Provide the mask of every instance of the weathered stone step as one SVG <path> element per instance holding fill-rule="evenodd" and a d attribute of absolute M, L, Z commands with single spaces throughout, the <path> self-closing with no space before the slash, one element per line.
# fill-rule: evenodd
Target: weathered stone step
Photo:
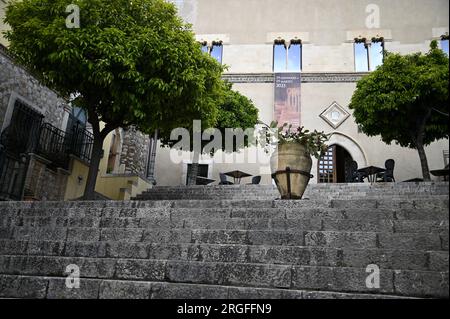
<path fill-rule="evenodd" d="M 218 262 L 231 262 L 261 264 L 281 264 L 315 266 L 346 267 L 361 268 L 371 264 L 376 264 L 383 269 L 394 269 L 432 271 L 448 271 L 449 251 L 420 251 L 377 249 L 355 249 L 351 248 L 343 249 L 294 246 L 290 247 L 282 246 L 223 245 L 215 244 L 172 244 L 150 243 L 102 242 L 75 242 L 53 241 L 26 241 L 0 240 L 0 255 L 51 256 L 101 258 L 122 258 L 168 260 Z"/>
<path fill-rule="evenodd" d="M 378 183 L 373 185 L 367 184 L 309 184 L 304 197 L 311 199 L 354 199 L 359 198 L 410 199 L 425 199 L 429 197 L 440 196 L 444 195 L 448 199 L 449 189 L 449 183 L 432 182 L 434 183 L 409 184 L 411 183 Z M 160 200 L 173 200 L 194 199 L 198 200 L 229 199 L 275 199 L 280 197 L 276 187 L 269 185 L 234 185 L 230 186 L 211 185 L 207 186 L 182 186 L 156 187 L 144 192 L 136 197 L 136 199 L 153 201 Z"/>
<path fill-rule="evenodd" d="M 381 270 L 380 275 L 380 289 L 371 289 L 366 286 L 367 273 L 365 268 L 326 267 L 308 266 L 270 265 L 231 263 L 186 262 L 159 260 L 114 259 L 70 258 L 63 257 L 7 256 L 0 256 L 0 274 L 15 275 L 64 277 L 67 265 L 78 265 L 80 269 L 80 278 L 129 280 L 136 281 L 166 281 L 180 283 L 207 284 L 212 285 L 265 288 L 279 288 L 299 290 L 319 290 L 339 292 L 392 294 L 408 296 L 427 297 L 441 297 L 445 298 L 449 296 L 448 272 L 428 272 L 396 270 Z M 420 287 L 417 282 L 421 283 Z"/>
<path fill-rule="evenodd" d="M 31 203 L 23 202 L 6 202 L 0 203 L 0 213 L 8 213 L 21 211 L 30 209 L 43 211 L 54 208 L 75 208 L 81 211 L 95 211 L 108 209 L 113 210 L 136 208 L 224 208 L 325 208 L 356 208 L 363 209 L 378 208 L 399 209 L 397 208 L 420 209 L 449 209 L 449 198 L 431 197 L 429 199 L 409 200 L 358 199 L 352 200 L 305 200 L 297 201 L 265 200 L 212 200 L 208 201 L 202 200 L 159 201 L 128 201 L 121 202 L 107 201 L 85 202 L 35 202 Z"/>
<path fill-rule="evenodd" d="M 191 243 L 224 244 L 270 245 L 302 246 L 344 248 L 373 248 L 419 250 L 448 250 L 448 233 L 433 234 L 419 233 L 386 233 L 364 232 L 316 231 L 268 231 L 250 230 L 246 231 L 230 230 L 182 229 L 140 229 L 106 228 L 102 229 L 94 228 L 56 228 L 16 227 L 2 230 L 0 234 L 0 239 L 29 240 L 105 241 L 116 241 L 158 243 Z"/>
<path fill-rule="evenodd" d="M 449 231 L 449 220 L 424 220 L 398 219 L 396 214 L 387 213 L 383 217 L 378 211 L 369 218 L 360 217 L 358 212 L 350 217 L 358 217 L 349 219 L 349 211 L 332 217 L 322 214 L 312 214 L 308 217 L 301 214 L 301 218 L 267 218 L 249 217 L 245 218 L 237 217 L 227 218 L 213 218 L 202 214 L 198 216 L 180 216 L 178 211 L 168 217 L 40 217 L 0 216 L 0 229 L 16 227 L 48 227 L 52 228 L 63 227 L 121 228 L 138 229 L 153 229 L 157 228 L 164 229 L 184 228 L 189 229 L 216 229 L 239 230 L 295 230 L 318 231 L 342 231 L 375 232 L 418 233 L 441 233 Z M 381 217 L 375 219 L 373 215 Z M 385 216 L 389 219 L 381 219 Z"/>
<path fill-rule="evenodd" d="M 63 299 L 229 299 L 233 300 L 248 299 L 258 300 L 263 299 L 398 299 L 399 296 L 372 294 L 342 293 L 337 292 L 292 290 L 240 287 L 234 287 L 215 285 L 189 284 L 158 282 L 132 281 L 83 279 L 79 289 L 67 289 L 66 284 L 66 277 L 21 276 L 13 275 L 0 275 L 0 297 L 4 298 Z"/>
<path fill-rule="evenodd" d="M 94 218 L 108 218 L 119 217 L 142 218 L 171 218 L 172 220 L 194 218 L 237 218 L 270 219 L 277 218 L 300 219 L 328 218 L 343 219 L 368 220 L 386 219 L 399 220 L 407 219 L 412 220 L 421 220 L 440 221 L 449 219 L 448 207 L 422 208 L 407 207 L 389 208 L 373 208 L 360 209 L 357 207 L 341 207 L 337 208 L 325 207 L 309 207 L 245 208 L 238 207 L 186 208 L 124 208 L 116 209 L 112 208 L 92 209 L 87 209 L 83 208 L 59 208 L 39 209 L 33 208 L 10 211 L 6 213 L 0 214 L 0 218 L 4 220 L 9 218 L 48 217 Z"/>

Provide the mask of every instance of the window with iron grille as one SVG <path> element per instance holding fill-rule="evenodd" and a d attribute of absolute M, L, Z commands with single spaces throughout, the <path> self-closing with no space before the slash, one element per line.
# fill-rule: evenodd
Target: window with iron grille
<path fill-rule="evenodd" d="M 33 151 L 36 145 L 42 120 L 44 116 L 17 98 L 14 104 L 14 110 L 8 127 L 1 133 L 0 143 L 11 153 L 18 153 L 16 154 L 31 152 Z"/>

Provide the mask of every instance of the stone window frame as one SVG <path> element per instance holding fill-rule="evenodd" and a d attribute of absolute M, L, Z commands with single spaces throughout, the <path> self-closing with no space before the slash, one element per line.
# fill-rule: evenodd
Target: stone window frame
<path fill-rule="evenodd" d="M 302 72 L 303 68 L 303 48 L 304 48 L 302 40 L 296 37 L 288 41 L 280 37 L 273 41 L 273 45 L 272 66 L 272 70 L 275 74 L 275 50 L 276 46 L 280 45 L 284 45 L 284 46 L 286 50 L 286 70 L 280 72 L 287 72 L 285 73 L 294 72 Z M 289 70 L 289 51 L 292 45 L 300 45 L 300 70 Z"/>
<path fill-rule="evenodd" d="M 8 104 L 7 108 L 0 133 L 0 134 L 11 124 L 12 116 L 14 112 L 15 105 L 17 100 L 31 108 L 35 111 L 44 116 L 44 109 L 38 106 L 19 94 L 15 91 L 11 91 L 11 93 Z"/>
<path fill-rule="evenodd" d="M 386 42 L 384 37 L 373 37 L 369 40 L 365 37 L 359 37 L 354 39 L 353 51 L 354 61 L 354 68 L 355 72 L 373 72 L 372 66 L 371 64 L 372 60 L 372 56 L 370 48 L 371 48 L 372 43 L 381 43 L 381 45 L 383 49 L 383 61 L 384 63 L 385 55 L 384 53 L 385 49 L 385 44 Z M 357 71 L 356 46 L 356 45 L 362 43 L 364 43 L 366 51 L 367 59 L 368 70 L 366 71 Z"/>

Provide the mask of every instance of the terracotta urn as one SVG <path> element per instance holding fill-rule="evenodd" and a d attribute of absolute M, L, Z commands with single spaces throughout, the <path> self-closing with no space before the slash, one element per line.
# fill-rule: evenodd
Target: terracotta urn
<path fill-rule="evenodd" d="M 311 173 L 312 165 L 312 160 L 311 156 L 307 151 L 306 146 L 295 142 L 278 144 L 278 150 L 274 152 L 271 158 L 271 164 L 272 176 L 283 199 L 289 199 L 298 200 L 302 198 L 309 182 L 312 177 Z"/>

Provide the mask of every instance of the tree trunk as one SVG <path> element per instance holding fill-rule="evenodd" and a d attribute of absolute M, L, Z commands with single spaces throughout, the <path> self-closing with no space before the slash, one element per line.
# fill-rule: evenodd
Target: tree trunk
<path fill-rule="evenodd" d="M 423 179 L 425 181 L 431 181 L 431 177 L 426 154 L 424 147 L 424 143 L 425 133 L 426 124 L 431 115 L 432 110 L 430 108 L 427 113 L 420 119 L 419 120 L 417 132 L 417 136 L 415 138 L 415 143 L 417 151 L 418 151 L 421 164 Z"/>
<path fill-rule="evenodd" d="M 194 151 L 193 163 L 192 164 L 190 174 L 188 177 L 188 186 L 196 185 L 197 183 L 197 178 L 199 169 L 199 165 L 200 153 Z"/>
<path fill-rule="evenodd" d="M 87 180 L 83 198 L 85 200 L 95 200 L 95 188 L 98 174 L 99 166 L 101 159 L 103 147 L 103 143 L 104 139 L 102 135 L 98 132 L 94 134 L 94 140 L 91 158 Z"/>
<path fill-rule="evenodd" d="M 119 126 L 119 124 L 107 123 L 104 128 L 100 131 L 100 122 L 98 116 L 95 112 L 93 108 L 87 108 L 88 112 L 89 122 L 92 126 L 93 134 L 94 138 L 92 151 L 88 175 L 83 198 L 85 200 L 95 200 L 95 190 L 99 167 L 102 155 L 103 149 L 103 143 L 107 135 Z"/>
<path fill-rule="evenodd" d="M 431 181 L 431 177 L 429 167 L 428 165 L 426 153 L 422 142 L 418 142 L 416 146 L 418 151 L 421 164 L 423 177 L 424 181 Z"/>

